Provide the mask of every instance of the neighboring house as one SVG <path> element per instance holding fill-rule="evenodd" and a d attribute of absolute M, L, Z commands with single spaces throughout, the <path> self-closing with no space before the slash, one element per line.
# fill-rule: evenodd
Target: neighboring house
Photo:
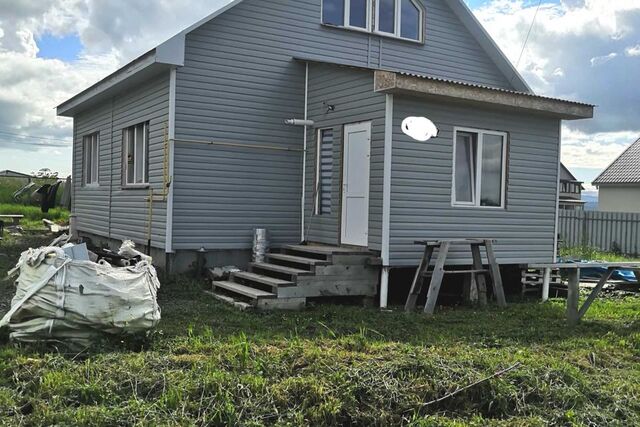
<path fill-rule="evenodd" d="M 559 208 L 566 210 L 583 210 L 586 202 L 582 200 L 583 182 L 577 180 L 573 174 L 561 162 L 559 199 Z"/>
<path fill-rule="evenodd" d="M 26 179 L 30 181 L 33 177 L 33 176 L 26 174 L 9 170 L 2 170 L 4 171 L 0 171 L 0 178 L 15 178 Z"/>
<path fill-rule="evenodd" d="M 592 105 L 537 96 L 530 89 L 461 0 L 404 0 L 396 2 L 364 0 L 236 0 L 59 106 L 57 114 L 74 118 L 74 210 L 79 231 L 96 239 L 149 241 L 157 256 L 165 253 L 168 267 L 180 271 L 204 247 L 212 264 L 244 266 L 250 257 L 254 227 L 267 227 L 272 246 L 308 242 L 364 248 L 379 254 L 383 265 L 382 282 L 386 283 L 390 267 L 416 267 L 421 254 L 415 239 L 496 238 L 498 260 L 504 264 L 554 261 L 561 120 L 592 118 Z M 401 121 L 408 116 L 427 116 L 440 128 L 438 137 L 427 142 L 415 142 L 401 131 Z M 305 127 L 284 125 L 284 119 L 306 119 L 315 124 Z M 470 263 L 469 255 L 454 252 L 450 261 L 460 264 Z"/>
<path fill-rule="evenodd" d="M 640 213 L 640 138 L 627 149 L 609 166 L 594 180 L 593 185 L 597 186 L 599 190 L 599 195 L 598 210 L 610 212 L 623 212 Z"/>

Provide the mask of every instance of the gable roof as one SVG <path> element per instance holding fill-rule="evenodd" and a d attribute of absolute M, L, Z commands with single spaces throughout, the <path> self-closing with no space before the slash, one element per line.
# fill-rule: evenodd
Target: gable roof
<path fill-rule="evenodd" d="M 610 184 L 640 184 L 640 139 L 639 139 L 629 147 L 593 181 L 593 185 Z"/>
<path fill-rule="evenodd" d="M 217 9 L 204 18 L 185 29 L 160 45 L 121 68 L 92 86 L 59 105 L 57 109 L 57 114 L 63 116 L 73 116 L 77 110 L 88 102 L 93 103 L 107 96 L 127 80 L 130 86 L 138 73 L 143 73 L 147 76 L 159 72 L 163 69 L 184 65 L 186 35 L 214 19 L 228 10 L 243 2 L 245 0 L 232 0 L 227 4 Z M 464 2 L 464 0 L 443 0 L 450 8 L 476 40 L 485 52 L 514 87 L 516 91 L 532 93 L 531 89 Z"/>
<path fill-rule="evenodd" d="M 4 171 L 0 171 L 0 177 L 21 178 L 34 178 L 30 175 L 10 170 L 2 170 Z"/>

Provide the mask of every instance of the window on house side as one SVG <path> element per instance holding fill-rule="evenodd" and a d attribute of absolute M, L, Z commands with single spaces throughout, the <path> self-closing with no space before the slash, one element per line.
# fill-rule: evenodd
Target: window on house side
<path fill-rule="evenodd" d="M 322 23 L 339 26 L 343 26 L 368 30 L 370 29 L 371 13 L 371 4 L 372 0 L 323 0 L 322 7 Z"/>
<path fill-rule="evenodd" d="M 505 191 L 506 151 L 507 147 L 506 134 L 497 132 L 466 130 L 455 130 L 454 157 L 454 167 L 453 204 L 460 206 L 492 207 L 497 208 L 504 207 Z"/>
<path fill-rule="evenodd" d="M 395 34 L 395 22 L 396 0 L 379 0 L 378 21 L 378 30 L 386 33 Z"/>
<path fill-rule="evenodd" d="M 317 144 L 316 173 L 315 184 L 316 191 L 315 202 L 315 215 L 326 215 L 331 214 L 331 209 L 333 164 L 333 129 L 321 129 L 318 131 Z"/>
<path fill-rule="evenodd" d="M 139 185 L 148 183 L 148 123 L 143 123 L 124 129 L 123 134 L 123 167 L 124 181 L 125 185 Z"/>
<path fill-rule="evenodd" d="M 99 133 L 95 133 L 83 137 L 83 179 L 85 185 L 98 185 L 99 181 Z"/>
<path fill-rule="evenodd" d="M 379 0 L 377 3 L 377 14 L 376 30 L 380 32 L 389 34 L 402 38 L 419 41 L 422 39 L 423 25 L 423 8 L 414 0 Z"/>
<path fill-rule="evenodd" d="M 323 13 L 322 22 L 326 24 L 330 24 L 340 26 L 344 26 L 345 6 L 345 0 L 323 0 Z"/>

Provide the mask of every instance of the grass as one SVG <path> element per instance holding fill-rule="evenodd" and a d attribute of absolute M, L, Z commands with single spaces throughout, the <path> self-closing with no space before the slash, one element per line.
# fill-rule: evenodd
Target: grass
<path fill-rule="evenodd" d="M 15 204 L 0 204 L 0 215 L 6 214 L 9 215 L 24 215 L 24 217 L 21 221 L 21 226 L 26 229 L 41 229 L 43 226 L 42 219 L 48 219 L 57 223 L 63 224 L 68 223 L 69 217 L 69 213 L 66 209 L 58 208 L 50 209 L 48 213 L 42 213 L 40 207 Z M 11 224 L 11 221 L 5 221 L 5 224 Z"/>
<path fill-rule="evenodd" d="M 64 354 L 50 349 L 16 348 L 8 344 L 6 332 L 0 333 L 0 425 L 85 425 L 89 426 L 134 425 L 364 425 L 467 426 L 640 425 L 640 299 L 596 300 L 582 325 L 570 330 L 565 324 L 563 302 L 512 304 L 506 309 L 441 309 L 434 318 L 346 306 L 317 306 L 303 312 L 242 313 L 202 296 L 198 282 L 179 277 L 164 283 L 160 297 L 164 317 L 158 330 L 143 339 L 104 343 L 82 354 Z M 523 366 L 499 378 L 492 379 L 432 406 L 426 403 L 520 361 Z M 14 254 L 38 241 L 32 240 L 6 250 Z M 0 295 L 11 295 L 11 284 L 0 284 Z"/>
<path fill-rule="evenodd" d="M 567 258 L 592 261 L 609 262 L 640 262 L 640 258 L 612 252 L 608 252 L 602 251 L 597 248 L 588 246 L 580 246 L 576 247 L 566 247 L 560 249 L 560 257 Z"/>

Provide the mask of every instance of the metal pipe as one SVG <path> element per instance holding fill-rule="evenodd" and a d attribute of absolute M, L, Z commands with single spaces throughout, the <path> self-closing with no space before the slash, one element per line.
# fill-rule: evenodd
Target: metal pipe
<path fill-rule="evenodd" d="M 380 301 L 380 308 L 387 308 L 388 304 L 388 290 L 390 267 L 383 267 L 381 277 Z"/>
<path fill-rule="evenodd" d="M 302 182 L 301 211 L 301 242 L 306 241 L 305 230 L 305 211 L 306 185 L 306 167 L 307 145 L 307 135 L 308 127 L 313 125 L 313 122 L 309 125 L 308 114 L 308 100 L 309 78 L 309 63 L 305 62 L 305 88 L 304 111 L 304 125 L 303 148 Z"/>
<path fill-rule="evenodd" d="M 225 146 L 243 148 L 248 148 L 270 150 L 282 151 L 295 152 L 302 152 L 302 150 L 298 149 L 283 147 L 265 145 L 261 145 L 238 143 L 227 142 L 217 141 L 195 140 L 178 139 L 174 139 L 173 142 L 176 143 L 185 143 L 200 144 L 218 146 Z"/>
<path fill-rule="evenodd" d="M 284 124 L 290 126 L 314 126 L 315 122 L 313 120 L 309 120 L 305 119 L 288 119 L 284 120 Z M 306 118 L 307 114 L 305 111 L 305 116 Z M 305 94 L 305 99 L 307 99 L 306 96 Z M 305 91 L 306 93 L 306 88 Z"/>

